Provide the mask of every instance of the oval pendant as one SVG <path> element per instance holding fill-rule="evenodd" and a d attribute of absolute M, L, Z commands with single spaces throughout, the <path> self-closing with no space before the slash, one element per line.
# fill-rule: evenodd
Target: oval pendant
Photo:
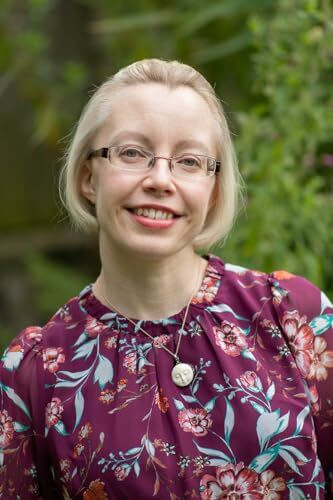
<path fill-rule="evenodd" d="M 190 364 L 186 363 L 177 363 L 173 368 L 171 372 L 172 382 L 173 380 L 174 384 L 180 387 L 184 387 L 189 385 L 192 383 L 194 376 L 194 370 Z"/>

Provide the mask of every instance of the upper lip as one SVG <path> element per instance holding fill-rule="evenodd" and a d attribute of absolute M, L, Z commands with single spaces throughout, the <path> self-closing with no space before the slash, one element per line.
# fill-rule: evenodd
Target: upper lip
<path fill-rule="evenodd" d="M 134 206 L 125 207 L 130 210 L 140 209 L 138 208 L 147 209 L 152 209 L 159 210 L 165 212 L 171 213 L 176 216 L 178 216 L 182 215 L 175 210 L 173 209 L 172 208 L 157 204 L 138 204 Z"/>

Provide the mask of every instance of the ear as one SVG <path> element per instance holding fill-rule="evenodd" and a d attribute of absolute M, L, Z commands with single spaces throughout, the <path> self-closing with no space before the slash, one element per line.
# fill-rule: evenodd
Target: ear
<path fill-rule="evenodd" d="M 95 179 L 93 174 L 91 162 L 88 159 L 84 164 L 81 169 L 79 180 L 79 185 L 81 194 L 94 205 L 96 201 L 96 192 Z"/>

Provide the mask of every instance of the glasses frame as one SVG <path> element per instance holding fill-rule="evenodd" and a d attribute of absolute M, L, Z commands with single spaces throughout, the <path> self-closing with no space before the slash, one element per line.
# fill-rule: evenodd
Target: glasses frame
<path fill-rule="evenodd" d="M 109 155 L 110 149 L 118 146 L 110 146 L 108 147 L 103 147 L 96 150 L 91 151 L 88 156 L 88 160 L 94 157 L 100 157 L 108 159 L 111 164 Z M 159 159 L 166 159 L 169 163 L 169 168 L 172 173 L 174 170 L 172 161 L 179 157 L 173 157 L 169 158 L 161 156 L 154 156 L 152 152 L 146 151 L 152 155 L 151 162 L 148 166 L 148 168 L 142 169 L 136 169 L 143 172 L 147 171 L 153 168 L 156 160 Z M 215 159 L 215 158 L 205 155 L 198 155 L 196 156 L 203 156 L 210 159 L 214 161 L 214 170 L 208 171 L 206 175 L 201 178 L 210 177 L 219 173 L 221 168 L 221 161 Z M 121 169 L 128 171 L 135 171 L 135 169 Z M 127 146 L 131 146 L 130 144 Z"/>

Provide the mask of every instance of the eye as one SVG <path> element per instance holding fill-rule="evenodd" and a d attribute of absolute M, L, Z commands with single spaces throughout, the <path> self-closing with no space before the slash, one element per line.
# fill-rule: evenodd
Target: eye
<path fill-rule="evenodd" d="M 187 155 L 177 159 L 177 163 L 186 168 L 196 170 L 194 169 L 199 169 L 202 167 L 200 158 L 191 155 Z"/>
<path fill-rule="evenodd" d="M 131 146 L 125 146 L 119 149 L 119 156 L 121 159 L 128 160 L 140 160 L 146 157 L 145 152 L 139 148 L 138 148 Z"/>

